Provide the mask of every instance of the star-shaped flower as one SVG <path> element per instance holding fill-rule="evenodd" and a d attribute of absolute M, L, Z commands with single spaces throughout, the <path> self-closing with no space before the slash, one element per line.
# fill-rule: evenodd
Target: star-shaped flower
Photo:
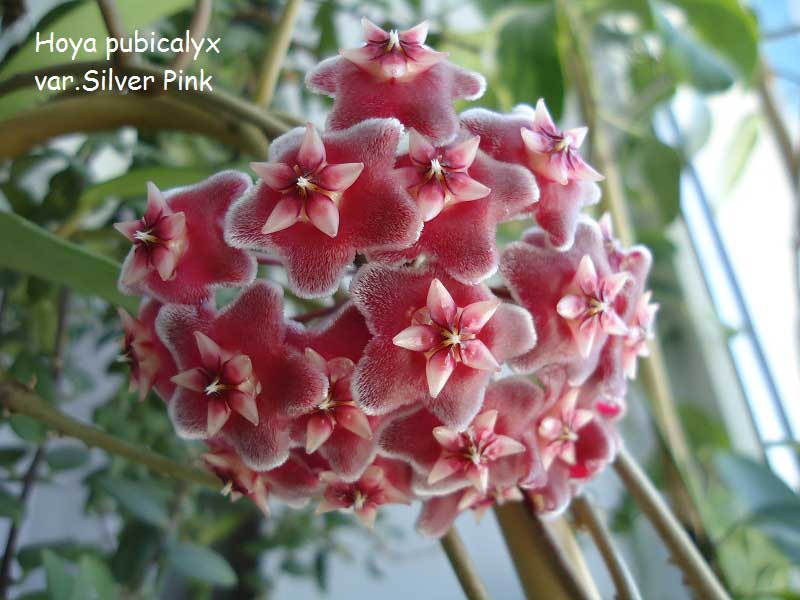
<path fill-rule="evenodd" d="M 428 31 L 428 23 L 425 21 L 410 29 L 403 31 L 392 30 L 388 32 L 363 17 L 362 24 L 364 32 L 365 44 L 361 48 L 341 50 L 339 55 L 378 78 L 386 80 L 408 80 L 447 58 L 447 54 L 435 51 L 424 44 Z"/>
<path fill-rule="evenodd" d="M 318 297 L 332 294 L 356 253 L 373 249 L 395 249 L 407 247 L 417 239 L 422 225 L 415 203 L 402 186 L 393 171 L 395 153 L 402 128 L 396 120 L 369 119 L 343 131 L 329 132 L 320 136 L 311 126 L 296 129 L 275 140 L 270 147 L 270 162 L 252 165 L 263 181 L 233 206 L 226 220 L 226 238 L 232 246 L 271 253 L 277 256 L 287 268 L 291 290 L 303 297 Z"/>
<path fill-rule="evenodd" d="M 302 354 L 287 344 L 280 287 L 266 282 L 258 282 L 243 290 L 235 300 L 218 313 L 209 306 L 165 306 L 160 313 L 156 325 L 160 337 L 171 352 L 181 373 L 174 379 L 178 386 L 169 403 L 170 416 L 179 436 L 198 439 L 220 438 L 232 447 L 250 468 L 260 471 L 280 466 L 289 456 L 291 421 L 312 411 L 327 393 L 328 381 L 324 374 L 308 363 Z"/>
<path fill-rule="evenodd" d="M 241 250 L 232 248 L 224 242 L 223 223 L 225 215 L 232 203 L 250 188 L 250 179 L 244 174 L 232 171 L 225 171 L 197 184 L 172 191 L 165 195 L 152 183 L 148 183 L 148 203 L 144 216 L 137 220 L 118 223 L 114 226 L 134 244 L 124 263 L 119 282 L 120 290 L 127 294 L 150 296 L 164 303 L 197 304 L 208 300 L 214 287 L 247 285 L 256 275 L 256 260 Z"/>
<path fill-rule="evenodd" d="M 423 403 L 446 425 L 456 429 L 466 426 L 479 410 L 485 389 L 499 364 L 530 349 L 536 340 L 529 314 L 521 308 L 508 304 L 500 304 L 484 285 L 462 285 L 433 269 L 393 268 L 369 263 L 357 273 L 350 288 L 353 301 L 365 317 L 373 336 L 357 365 L 352 384 L 355 402 L 369 415 L 387 414 L 404 405 Z"/>
<path fill-rule="evenodd" d="M 636 379 L 638 357 L 646 357 L 650 354 L 649 343 L 654 337 L 655 316 L 660 306 L 656 303 L 651 303 L 652 292 L 647 291 L 640 297 L 635 309 L 632 322 L 624 339 L 623 356 L 623 366 L 626 376 L 631 379 Z"/>
<path fill-rule="evenodd" d="M 560 459 L 569 465 L 576 465 L 576 443 L 579 438 L 580 430 L 588 424 L 594 417 L 593 413 L 589 410 L 575 408 L 580 388 L 570 388 L 559 401 L 557 407 L 551 410 L 540 422 L 537 430 L 542 447 L 541 451 L 542 461 L 547 470 L 555 459 Z"/>
<path fill-rule="evenodd" d="M 334 105 L 327 124 L 330 129 L 344 129 L 371 117 L 393 117 L 399 119 L 407 128 L 413 128 L 437 143 L 447 143 L 457 132 L 460 125 L 452 104 L 457 98 L 476 99 L 484 93 L 485 81 L 479 74 L 464 70 L 445 60 L 446 54 L 433 51 L 423 44 L 428 30 L 425 23 L 401 33 L 385 31 L 364 20 L 366 45 L 359 49 L 342 51 L 340 56 L 326 59 L 307 74 L 306 83 L 312 91 L 334 97 Z"/>

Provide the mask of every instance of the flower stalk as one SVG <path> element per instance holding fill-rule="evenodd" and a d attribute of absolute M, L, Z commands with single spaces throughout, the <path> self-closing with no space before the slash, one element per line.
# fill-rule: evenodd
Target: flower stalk
<path fill-rule="evenodd" d="M 289 49 L 294 28 L 299 12 L 303 0 L 288 0 L 285 8 L 277 24 L 272 33 L 272 41 L 263 60 L 255 94 L 255 102 L 260 106 L 269 107 L 272 102 L 279 77 L 280 71 Z"/>
<path fill-rule="evenodd" d="M 485 586 L 479 577 L 476 569 L 455 527 L 452 527 L 441 540 L 442 546 L 448 558 L 468 600 L 489 600 L 490 596 Z"/>

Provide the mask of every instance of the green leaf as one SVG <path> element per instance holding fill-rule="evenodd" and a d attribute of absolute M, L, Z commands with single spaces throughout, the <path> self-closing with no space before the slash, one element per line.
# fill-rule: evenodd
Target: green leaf
<path fill-rule="evenodd" d="M 43 560 L 47 583 L 47 587 L 51 600 L 71 600 L 73 591 L 75 587 L 75 577 L 70 573 L 67 561 L 49 550 L 43 551 Z"/>
<path fill-rule="evenodd" d="M 12 429 L 17 436 L 26 441 L 35 444 L 45 442 L 47 429 L 39 422 L 32 418 L 22 415 L 12 415 L 9 419 L 9 423 Z"/>
<path fill-rule="evenodd" d="M 112 572 L 116 580 L 132 589 L 138 588 L 145 576 L 149 567 L 157 558 L 160 550 L 161 538 L 160 530 L 148 525 L 135 521 L 128 521 L 118 536 L 118 545 L 111 564 Z"/>
<path fill-rule="evenodd" d="M 665 52 L 664 56 L 665 64 L 676 80 L 688 83 L 697 89 L 704 92 L 717 92 L 725 90 L 733 84 L 735 79 L 732 69 L 711 50 L 689 32 L 680 31 L 671 26 L 669 22 L 662 17 L 658 22 L 664 40 Z"/>
<path fill-rule="evenodd" d="M 176 573 L 187 579 L 223 587 L 233 587 L 237 582 L 237 576 L 233 569 L 223 557 L 211 549 L 187 542 L 178 542 L 169 545 L 167 552 L 167 560 Z"/>
<path fill-rule="evenodd" d="M 8 518 L 17 523 L 22 518 L 23 510 L 18 497 L 8 492 L 4 489 L 0 487 L 0 517 Z"/>
<path fill-rule="evenodd" d="M 48 450 L 45 456 L 45 460 L 50 468 L 55 471 L 74 469 L 83 465 L 88 461 L 89 455 L 88 449 L 83 446 L 73 445 L 68 445 Z"/>
<path fill-rule="evenodd" d="M 104 478 L 100 481 L 101 488 L 114 497 L 121 506 L 142 522 L 158 527 L 162 527 L 167 523 L 169 516 L 166 503 L 162 495 L 152 486 L 140 481 L 109 476 Z"/>
<path fill-rule="evenodd" d="M 88 552 L 97 552 L 96 548 L 90 545 L 77 543 L 70 540 L 57 540 L 27 545 L 19 550 L 16 557 L 19 564 L 25 573 L 41 566 L 44 558 L 44 553 L 47 551 L 54 553 L 63 558 L 71 561 L 77 559 Z"/>
<path fill-rule="evenodd" d="M 723 195 L 727 196 L 733 189 L 744 171 L 749 158 L 757 142 L 759 133 L 760 119 L 758 113 L 752 113 L 743 117 L 741 121 L 735 127 L 725 155 L 727 157 L 722 166 L 723 174 Z"/>
<path fill-rule="evenodd" d="M 682 8 L 686 13 L 690 26 L 704 41 L 732 64 L 747 81 L 752 77 L 758 62 L 758 26 L 754 15 L 744 7 L 740 0 L 668 0 L 673 4 Z"/>
<path fill-rule="evenodd" d="M 771 471 L 769 467 L 746 457 L 729 453 L 725 453 L 714 456 L 714 464 L 722 480 L 740 501 L 750 515 L 756 515 L 766 507 L 781 505 L 797 505 L 800 501 L 798 497 L 786 483 Z"/>
<path fill-rule="evenodd" d="M 0 464 L 7 469 L 13 469 L 16 464 L 27 452 L 27 448 L 23 446 L 16 446 L 12 447 L 6 447 L 0 448 Z"/>
<path fill-rule="evenodd" d="M 754 515 L 750 522 L 769 538 L 786 556 L 789 560 L 796 564 L 800 564 L 800 497 L 795 503 L 765 506 Z"/>
<path fill-rule="evenodd" d="M 18 73 L 50 66 L 85 60 L 98 61 L 105 61 L 105 50 L 106 28 L 96 2 L 78 2 L 45 25 L 40 24 L 17 52 L 8 60 L 0 71 L 0 79 L 4 79 Z M 126 31 L 132 32 L 165 17 L 185 9 L 193 5 L 193 0 L 160 0 L 156 2 L 143 2 L 139 0 L 118 0 L 116 4 L 119 10 L 119 15 Z M 36 31 L 49 38 L 50 31 L 54 33 L 54 38 L 63 37 L 75 40 L 93 38 L 96 46 L 97 53 L 86 52 L 82 48 L 73 61 L 71 51 L 68 55 L 50 51 L 46 48 L 36 52 Z M 32 87 L 7 95 L 0 100 L 0 118 L 8 117 L 18 110 L 28 108 L 36 103 L 47 99 L 48 94 Z"/>
<path fill-rule="evenodd" d="M 93 556 L 81 556 L 79 563 L 79 569 L 70 600 L 84 600 L 90 598 L 94 600 L 116 600 L 118 596 L 114 580 L 106 564 Z"/>
<path fill-rule="evenodd" d="M 496 63 L 498 67 L 497 79 L 510 92 L 510 105 L 522 102 L 533 104 L 541 97 L 545 99 L 549 110 L 554 119 L 558 120 L 562 114 L 564 98 L 564 80 L 557 46 L 555 14 L 552 5 L 546 4 L 522 11 L 510 13 L 507 21 L 500 30 L 496 55 Z"/>
<path fill-rule="evenodd" d="M 53 404 L 57 402 L 57 389 L 52 374 L 52 368 L 49 359 L 42 355 L 23 350 L 18 355 L 9 370 L 11 376 L 26 385 L 34 383 L 34 389 L 39 396 Z"/>
<path fill-rule="evenodd" d="M 632 140 L 625 163 L 628 184 L 633 190 L 632 197 L 651 221 L 646 226 L 661 227 L 673 221 L 680 213 L 680 177 L 682 166 L 682 159 L 677 151 L 654 138 L 637 138 Z M 651 222 L 655 216 L 657 222 Z"/>
<path fill-rule="evenodd" d="M 0 212 L 0 268 L 7 268 L 68 286 L 79 292 L 96 295 L 115 305 L 123 307 L 132 312 L 137 310 L 138 302 L 136 298 L 123 295 L 116 289 L 120 266 L 110 259 L 91 253 L 77 245 L 62 239 L 54 235 L 13 213 Z"/>

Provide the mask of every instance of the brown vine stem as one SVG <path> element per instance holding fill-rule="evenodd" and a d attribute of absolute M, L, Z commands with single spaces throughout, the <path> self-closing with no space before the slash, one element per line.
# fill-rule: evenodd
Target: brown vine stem
<path fill-rule="evenodd" d="M 198 41 L 204 36 L 207 30 L 211 19 L 213 4 L 213 0 L 196 0 L 195 7 L 188 29 L 192 40 Z M 176 55 L 171 64 L 171 69 L 177 71 L 187 67 L 192 58 L 192 51 L 188 49 Z"/>
<path fill-rule="evenodd" d="M 574 570 L 550 532 L 525 502 L 510 502 L 495 507 L 495 512 L 525 595 L 528 600 L 591 600 L 591 596 L 584 587 Z"/>
<path fill-rule="evenodd" d="M 614 464 L 615 470 L 637 503 L 664 541 L 674 561 L 682 571 L 689 585 L 698 592 L 698 597 L 708 600 L 728 600 L 729 596 L 691 540 L 645 473 L 628 452 L 626 448 L 622 447 Z"/>
<path fill-rule="evenodd" d="M 12 413 L 31 417 L 58 433 L 81 440 L 88 446 L 100 448 L 110 453 L 143 465 L 164 476 L 217 489 L 221 488 L 219 479 L 212 473 L 199 468 L 181 464 L 163 456 L 108 434 L 93 426 L 81 422 L 69 416 L 45 401 L 32 390 L 4 374 L 0 374 L 0 405 Z"/>
<path fill-rule="evenodd" d="M 584 495 L 573 498 L 571 505 L 571 510 L 578 526 L 585 528 L 589 533 L 598 549 L 615 586 L 618 600 L 641 600 L 642 597 L 623 557 L 616 547 L 611 534 L 602 518 L 592 504 Z"/>
<path fill-rule="evenodd" d="M 236 147 L 254 156 L 265 156 L 266 148 L 263 136 L 253 137 L 247 135 L 247 130 L 236 126 L 234 122 L 217 118 L 179 99 L 162 97 L 152 98 L 137 96 L 96 95 L 92 96 L 76 97 L 55 101 L 34 109 L 22 112 L 0 123 L 0 158 L 13 158 L 54 137 L 68 133 L 101 131 L 127 126 L 156 130 L 178 130 L 192 132 L 212 137 L 229 146 Z"/>
<path fill-rule="evenodd" d="M 490 596 L 484 584 L 478 576 L 477 571 L 455 527 L 452 527 L 441 540 L 441 544 L 449 560 L 460 583 L 465 595 L 468 600 L 489 600 Z"/>
<path fill-rule="evenodd" d="M 614 221 L 617 234 L 624 245 L 629 246 L 635 242 L 635 231 L 629 212 L 621 173 L 616 166 L 613 149 L 597 111 L 599 96 L 593 76 L 593 66 L 588 56 L 587 41 L 590 35 L 585 32 L 579 16 L 575 14 L 575 4 L 562 0 L 558 0 L 560 17 L 571 43 L 571 50 L 566 55 L 572 57 L 571 70 L 582 113 L 591 133 L 593 163 L 606 177 L 603 183 L 605 201 Z M 682 500 L 681 512 L 688 518 L 699 535 L 705 536 L 699 511 L 695 503 L 699 495 L 701 479 L 687 439 L 679 418 L 670 384 L 665 359 L 658 338 L 651 343 L 649 360 L 643 361 L 641 369 L 645 386 L 653 407 L 656 424 L 663 439 L 666 452 L 680 475 L 680 482 L 686 491 L 677 495 L 678 501 Z"/>
<path fill-rule="evenodd" d="M 114 0 L 97 0 L 98 6 L 108 33 L 110 37 L 120 39 L 126 37 L 125 30 L 118 9 Z M 121 51 L 116 51 L 113 57 L 115 64 L 121 65 L 129 62 L 131 57 Z"/>
<path fill-rule="evenodd" d="M 265 55 L 262 63 L 254 97 L 257 104 L 264 107 L 269 107 L 272 102 L 282 66 L 290 46 L 292 36 L 302 0 L 288 0 L 280 19 L 273 30 L 271 43 Z"/>

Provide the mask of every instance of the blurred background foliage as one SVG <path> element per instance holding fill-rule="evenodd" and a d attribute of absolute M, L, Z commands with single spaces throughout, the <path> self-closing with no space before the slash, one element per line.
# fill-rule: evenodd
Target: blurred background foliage
<path fill-rule="evenodd" d="M 274 114 L 322 123 L 329 100 L 311 94 L 302 86 L 305 70 L 358 38 L 358 20 L 362 14 L 379 23 L 402 28 L 427 18 L 431 23 L 430 45 L 449 52 L 453 61 L 487 75 L 488 89 L 478 105 L 504 111 L 544 96 L 553 116 L 568 125 L 586 122 L 576 92 L 576 60 L 590 59 L 597 97 L 596 118 L 610 138 L 639 239 L 656 254 L 651 284 L 661 308 L 659 322 L 681 415 L 701 477 L 689 500 L 700 522 L 680 514 L 735 598 L 800 598 L 796 571 L 800 558 L 800 498 L 758 460 L 737 454 L 703 376 L 691 362 L 694 334 L 688 326 L 684 294 L 671 259 L 676 249 L 668 228 L 681 218 L 680 177 L 712 130 L 707 98 L 734 86 L 751 87 L 762 77 L 757 13 L 736 0 L 587 0 L 569 4 L 575 21 L 565 22 L 564 2 L 545 0 L 509 3 L 493 0 L 394 0 L 356 1 L 308 0 L 304 5 L 272 108 Z M 0 268 L 0 367 L 70 413 L 85 416 L 108 432 L 183 462 L 197 461 L 202 448 L 175 438 L 161 402 L 152 395 L 140 404 L 128 390 L 126 373 L 114 359 L 121 331 L 111 303 L 120 301 L 113 287 L 113 264 L 92 255 L 120 262 L 129 246 L 109 225 L 143 211 L 146 180 L 167 188 L 196 181 L 226 167 L 245 168 L 256 152 L 194 133 L 130 128 L 67 136 L 13 155 L 5 148 L 13 122 L 73 93 L 43 94 L 30 85 L 0 90 Z M 209 597 L 220 598 L 268 596 L 278 576 L 311 578 L 325 590 L 329 559 L 333 554 L 364 562 L 366 570 L 377 575 L 382 536 L 399 535 L 380 526 L 356 555 L 339 541 L 340 532 L 355 527 L 348 517 L 279 510 L 266 522 L 249 502 L 231 503 L 220 495 L 154 476 L 137 466 L 49 435 L 31 418 L 6 415 L 2 420 L 0 515 L 11 528 L 38 517 L 26 509 L 31 487 L 77 479 L 86 491 L 85 512 L 105 524 L 104 541 L 49 540 L 19 546 L 10 560 L 11 589 L 27 598 Z M 252 95 L 284 3 L 258 0 L 215 0 L 208 32 L 222 38 L 222 54 L 204 54 L 188 68 L 213 73 L 215 86 L 247 99 Z M 33 51 L 35 30 L 102 39 L 106 29 L 93 1 L 43 2 L 3 1 L 0 86 L 19 73 L 69 62 L 66 57 Z M 194 4 L 191 0 L 117 0 L 126 28 L 152 29 L 167 37 L 179 35 L 188 27 Z M 649 472 L 663 489 L 672 490 L 675 481 L 647 418 L 647 402 L 635 391 L 625 439 L 650 457 Z M 761 118 L 755 113 L 731 127 L 730 161 L 722 166 L 727 187 L 734 185 L 761 131 Z M 629 498 L 622 497 L 612 517 L 616 536 L 633 538 L 638 516 Z M 501 232 L 504 241 L 515 239 L 526 224 L 513 223 Z M 67 238 L 89 252 L 84 256 L 62 244 Z M 171 56 L 146 56 L 152 64 L 165 65 Z M 672 100 L 681 94 L 681 114 L 674 114 Z M 310 307 L 299 300 L 289 305 L 296 312 Z M 639 546 L 639 561 L 646 564 L 648 548 Z M 584 41 L 583 51 L 573 43 L 576 34 Z M 61 284 L 80 281 L 73 292 Z M 36 226 L 26 229 L 16 216 Z M 99 60 L 85 54 L 77 60 Z"/>

